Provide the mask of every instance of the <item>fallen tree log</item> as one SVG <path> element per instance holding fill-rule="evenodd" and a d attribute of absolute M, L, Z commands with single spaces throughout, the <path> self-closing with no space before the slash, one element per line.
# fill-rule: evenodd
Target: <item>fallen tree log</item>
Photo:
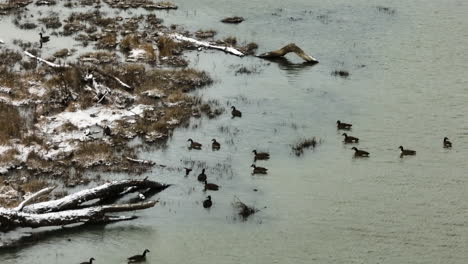
<path fill-rule="evenodd" d="M 169 186 L 145 179 L 143 180 L 126 180 L 110 182 L 94 188 L 84 190 L 64 197 L 60 199 L 33 204 L 34 200 L 51 192 L 55 187 L 46 188 L 32 195 L 17 207 L 12 209 L 0 208 L 0 231 L 9 231 L 21 227 L 29 227 L 33 228 L 49 226 L 60 226 L 81 223 L 104 223 L 134 219 L 134 216 L 123 216 L 107 215 L 107 213 L 112 213 L 128 211 L 140 210 L 153 207 L 158 201 L 151 201 L 120 204 L 107 204 L 110 200 L 114 202 L 119 198 L 129 193 L 144 190 L 146 194 L 154 194 L 163 190 Z M 93 200 L 93 205 L 85 205 L 85 203 Z M 94 202 L 97 198 L 98 202 Z"/>
<path fill-rule="evenodd" d="M 216 45 L 210 44 L 211 43 L 205 41 L 201 41 L 191 38 L 175 33 L 172 34 L 164 35 L 162 35 L 168 37 L 177 41 L 184 41 L 189 42 L 193 44 L 197 47 L 202 47 L 210 49 L 215 49 L 223 51 L 237 56 L 242 57 L 246 54 L 232 47 Z"/>
<path fill-rule="evenodd" d="M 6 231 L 14 229 L 18 227 L 28 227 L 35 228 L 49 226 L 61 226 L 79 223 L 106 223 L 116 221 L 120 221 L 132 219 L 134 217 L 127 217 L 109 216 L 105 214 L 118 212 L 140 210 L 152 207 L 158 202 L 156 201 L 149 201 L 140 203 L 99 206 L 82 209 L 42 214 L 34 214 L 19 212 L 14 210 L 0 209 L 0 231 Z"/>
<path fill-rule="evenodd" d="M 282 57 L 291 52 L 293 52 L 294 53 L 307 62 L 312 63 L 318 63 L 319 61 L 313 57 L 309 55 L 306 54 L 303 50 L 293 43 L 290 43 L 280 49 L 268 52 L 258 55 L 258 57 L 266 59 L 271 59 L 278 58 Z"/>
<path fill-rule="evenodd" d="M 110 197 L 119 196 L 119 194 L 124 192 L 127 188 L 134 188 L 135 191 L 143 189 L 163 190 L 168 187 L 168 185 L 164 185 L 157 182 L 146 180 L 124 180 L 120 181 L 110 182 L 94 188 L 81 191 L 64 197 L 60 199 L 30 205 L 23 208 L 23 212 L 40 214 L 41 213 L 56 212 L 76 208 L 85 202 L 97 199 L 106 199 Z"/>

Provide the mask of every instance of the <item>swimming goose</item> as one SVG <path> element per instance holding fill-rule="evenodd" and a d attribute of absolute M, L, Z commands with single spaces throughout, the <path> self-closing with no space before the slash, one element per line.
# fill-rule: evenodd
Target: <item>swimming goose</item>
<path fill-rule="evenodd" d="M 399 146 L 399 148 L 401 151 L 401 156 L 410 155 L 416 155 L 416 151 L 407 149 L 404 149 L 403 146 Z"/>
<path fill-rule="evenodd" d="M 443 144 L 445 149 L 446 148 L 451 148 L 452 146 L 452 144 L 447 137 L 444 137 Z"/>
<path fill-rule="evenodd" d="M 338 120 L 337 123 L 337 129 L 348 130 L 350 130 L 352 126 L 352 124 L 349 124 L 340 122 L 340 120 Z"/>
<path fill-rule="evenodd" d="M 206 181 L 207 177 L 205 173 L 205 169 L 202 169 L 202 173 L 199 174 L 197 179 L 202 182 Z"/>
<path fill-rule="evenodd" d="M 213 191 L 217 191 L 219 190 L 219 186 L 215 184 L 211 183 L 208 183 L 205 179 L 204 183 L 205 183 L 204 191 L 209 190 Z"/>
<path fill-rule="evenodd" d="M 270 158 L 270 154 L 266 152 L 258 152 L 255 150 L 251 151 L 254 153 L 254 159 L 257 160 L 268 160 Z"/>
<path fill-rule="evenodd" d="M 359 142 L 359 138 L 353 137 L 354 136 L 349 136 L 345 133 L 341 134 L 345 137 L 344 140 L 345 143 L 357 143 Z"/>
<path fill-rule="evenodd" d="M 92 264 L 92 263 L 95 259 L 94 258 L 90 258 L 90 260 L 85 262 L 79 263 L 82 264 Z"/>
<path fill-rule="evenodd" d="M 39 33 L 40 37 L 40 48 L 42 48 L 42 44 L 47 42 L 51 39 L 50 38 L 49 36 L 43 36 L 43 34 L 41 33 Z"/>
<path fill-rule="evenodd" d="M 263 167 L 257 167 L 257 166 L 253 164 L 250 166 L 254 169 L 253 170 L 252 174 L 267 174 L 267 170 L 269 170 Z"/>
<path fill-rule="evenodd" d="M 212 139 L 212 149 L 215 150 L 219 150 L 221 146 L 219 142 L 216 141 L 216 139 Z"/>
<path fill-rule="evenodd" d="M 205 208 L 209 208 L 213 205 L 212 204 L 211 196 L 207 196 L 207 199 L 203 201 L 203 207 Z"/>
<path fill-rule="evenodd" d="M 357 157 L 369 157 L 369 152 L 362 150 L 360 150 L 355 147 L 351 148 L 354 150 L 355 150 L 354 156 Z"/>
<path fill-rule="evenodd" d="M 231 111 L 232 117 L 232 118 L 237 117 L 242 117 L 242 113 L 238 110 L 235 108 L 235 106 L 230 107 L 232 108 L 232 113 Z"/>
<path fill-rule="evenodd" d="M 187 177 L 192 170 L 193 169 L 188 168 L 184 168 L 185 170 L 185 177 Z"/>
<path fill-rule="evenodd" d="M 189 138 L 187 141 L 191 142 L 190 147 L 188 148 L 193 149 L 195 149 L 200 150 L 202 146 L 203 145 L 199 143 L 194 141 L 193 140 Z"/>
<path fill-rule="evenodd" d="M 142 255 L 136 255 L 128 258 L 128 263 L 132 263 L 144 261 L 146 260 L 146 253 L 151 252 L 147 249 L 145 249 Z"/>

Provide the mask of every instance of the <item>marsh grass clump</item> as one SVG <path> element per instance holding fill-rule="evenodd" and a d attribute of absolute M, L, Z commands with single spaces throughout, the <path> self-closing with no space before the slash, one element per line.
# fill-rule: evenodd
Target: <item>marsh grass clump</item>
<path fill-rule="evenodd" d="M 232 36 L 230 36 L 226 38 L 223 41 L 224 43 L 229 45 L 234 46 L 237 44 L 237 38 Z"/>
<path fill-rule="evenodd" d="M 245 220 L 250 216 L 260 211 L 260 210 L 252 206 L 249 206 L 242 202 L 239 198 L 235 197 L 236 201 L 235 201 L 232 203 L 233 207 L 237 210 L 237 214 L 243 219 L 241 220 Z"/>
<path fill-rule="evenodd" d="M 39 179 L 31 179 L 27 182 L 21 185 L 22 189 L 27 193 L 34 193 L 40 190 L 45 188 L 49 185 L 46 181 Z"/>
<path fill-rule="evenodd" d="M 0 144 L 6 144 L 9 140 L 14 139 L 20 139 L 24 133 L 25 127 L 25 122 L 15 107 L 8 105 L 4 103 L 0 103 Z"/>
<path fill-rule="evenodd" d="M 157 44 L 161 58 L 162 57 L 170 56 L 180 53 L 179 48 L 179 44 L 170 38 L 162 36 L 161 35 L 158 39 Z"/>
<path fill-rule="evenodd" d="M 105 64 L 114 63 L 118 60 L 118 56 L 114 53 L 112 52 L 102 51 L 99 51 L 95 52 L 90 52 L 80 55 L 79 60 L 83 62 L 91 62 L 97 64 Z"/>
<path fill-rule="evenodd" d="M 17 155 L 19 155 L 20 154 L 18 150 L 14 148 L 12 148 L 7 150 L 0 155 L 0 164 L 5 164 L 15 162 L 16 160 Z"/>
<path fill-rule="evenodd" d="M 388 7 L 380 6 L 378 6 L 376 7 L 379 12 L 385 13 L 390 15 L 394 15 L 396 12 L 396 10 L 392 8 Z"/>
<path fill-rule="evenodd" d="M 323 142 L 321 141 L 323 140 L 317 140 L 314 136 L 313 138 L 307 139 L 302 139 L 296 143 L 297 144 L 292 145 L 292 149 L 296 156 L 300 156 L 304 153 L 304 149 L 312 148 L 313 149 Z"/>
<path fill-rule="evenodd" d="M 336 70 L 332 72 L 333 77 L 334 76 L 337 76 L 343 78 L 348 78 L 350 74 L 349 73 L 348 71 L 344 70 Z"/>
<path fill-rule="evenodd" d="M 136 35 L 132 34 L 130 35 L 128 35 L 122 39 L 119 45 L 122 52 L 127 53 L 128 53 L 133 49 L 137 48 L 140 44 L 140 40 L 139 39 Z"/>
<path fill-rule="evenodd" d="M 62 49 L 57 51 L 53 54 L 54 57 L 59 58 L 64 58 L 70 56 L 71 54 L 70 50 L 69 50 L 65 48 L 66 49 Z"/>
<path fill-rule="evenodd" d="M 15 65 L 21 61 L 22 59 L 22 55 L 18 51 L 9 49 L 4 49 L 0 51 L 0 56 L 2 59 L 2 65 L 6 68 L 13 69 Z"/>
<path fill-rule="evenodd" d="M 258 44 L 254 42 L 251 42 L 247 44 L 238 48 L 241 52 L 247 55 L 254 55 L 256 50 L 258 49 Z"/>
<path fill-rule="evenodd" d="M 63 132 L 70 132 L 78 130 L 79 128 L 75 125 L 69 121 L 66 122 L 58 128 L 58 131 Z"/>
<path fill-rule="evenodd" d="M 61 27 L 62 25 L 62 24 L 59 18 L 59 14 L 55 13 L 54 13 L 49 16 L 50 17 L 44 17 L 37 20 L 46 26 L 46 28 L 57 29 Z"/>
<path fill-rule="evenodd" d="M 99 49 L 114 49 L 117 45 L 117 38 L 115 34 L 108 34 L 104 36 L 97 41 L 96 46 Z"/>
<path fill-rule="evenodd" d="M 215 30 L 211 29 L 209 30 L 198 30 L 195 34 L 196 37 L 202 39 L 211 38 L 215 36 L 217 32 Z"/>

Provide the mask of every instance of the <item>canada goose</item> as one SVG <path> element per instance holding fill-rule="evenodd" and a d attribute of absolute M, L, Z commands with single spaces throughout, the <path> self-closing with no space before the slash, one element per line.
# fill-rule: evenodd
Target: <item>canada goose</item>
<path fill-rule="evenodd" d="M 188 168 L 184 168 L 185 170 L 185 177 L 187 177 L 192 170 L 193 169 Z"/>
<path fill-rule="evenodd" d="M 212 204 L 211 196 L 207 196 L 207 199 L 203 201 L 203 207 L 205 208 L 209 208 L 213 205 Z"/>
<path fill-rule="evenodd" d="M 357 157 L 369 157 L 369 152 L 362 150 L 360 150 L 355 147 L 351 148 L 355 151 L 354 156 Z"/>
<path fill-rule="evenodd" d="M 451 148 L 452 146 L 452 144 L 447 137 L 444 137 L 443 144 L 445 149 L 446 148 Z"/>
<path fill-rule="evenodd" d="M 191 143 L 189 148 L 191 149 L 195 149 L 200 150 L 202 146 L 203 145 L 199 143 L 194 141 L 193 140 L 189 138 L 187 141 L 189 141 Z"/>
<path fill-rule="evenodd" d="M 345 133 L 341 134 L 345 137 L 344 142 L 347 143 L 357 143 L 359 142 L 359 138 L 353 137 L 354 136 L 349 136 Z"/>
<path fill-rule="evenodd" d="M 236 106 L 232 106 L 231 108 L 232 110 L 231 115 L 232 113 L 232 118 L 237 117 L 242 117 L 242 113 L 238 110 L 234 107 Z"/>
<path fill-rule="evenodd" d="M 202 182 L 206 181 L 207 177 L 205 173 L 205 169 L 202 169 L 202 173 L 199 174 L 197 179 Z"/>
<path fill-rule="evenodd" d="M 145 249 L 142 255 L 136 255 L 128 258 L 128 263 L 132 263 L 144 261 L 146 260 L 146 253 L 151 252 L 147 249 Z"/>
<path fill-rule="evenodd" d="M 219 190 L 219 186 L 215 184 L 211 183 L 208 183 L 205 179 L 204 183 L 205 183 L 204 191 L 209 190 L 213 191 L 217 191 Z"/>
<path fill-rule="evenodd" d="M 263 167 L 257 167 L 256 165 L 252 164 L 251 167 L 253 168 L 253 172 L 251 173 L 256 174 L 267 174 L 267 170 L 269 170 Z"/>
<path fill-rule="evenodd" d="M 348 130 L 350 130 L 352 126 L 352 124 L 349 124 L 340 122 L 340 120 L 338 120 L 337 123 L 337 129 Z"/>
<path fill-rule="evenodd" d="M 90 260 L 85 262 L 79 263 L 82 264 L 92 264 L 92 263 L 95 259 L 94 258 L 90 258 Z"/>
<path fill-rule="evenodd" d="M 270 158 L 270 154 L 265 152 L 258 152 L 255 150 L 251 151 L 254 153 L 254 159 L 257 160 L 268 160 Z"/>
<path fill-rule="evenodd" d="M 212 139 L 212 149 L 215 150 L 219 150 L 221 146 L 219 142 L 216 141 L 216 139 Z"/>
<path fill-rule="evenodd" d="M 41 33 L 39 33 L 40 37 L 40 48 L 42 48 L 42 44 L 47 42 L 51 39 L 50 38 L 49 36 L 43 36 L 43 34 Z"/>
<path fill-rule="evenodd" d="M 410 155 L 416 155 L 416 151 L 407 149 L 404 149 L 403 146 L 399 146 L 399 148 L 401 151 L 401 156 Z"/>

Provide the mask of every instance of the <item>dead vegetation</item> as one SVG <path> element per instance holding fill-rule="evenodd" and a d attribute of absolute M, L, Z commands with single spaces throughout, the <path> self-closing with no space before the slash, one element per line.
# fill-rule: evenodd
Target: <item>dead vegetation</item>
<path fill-rule="evenodd" d="M 389 15 L 394 15 L 396 12 L 396 10 L 392 8 L 388 7 L 380 6 L 378 6 L 376 7 L 378 11 Z"/>
<path fill-rule="evenodd" d="M 312 138 L 306 139 L 302 139 L 298 141 L 298 142 L 291 146 L 293 151 L 297 157 L 303 155 L 305 149 L 313 149 L 317 147 L 318 145 L 322 143 L 322 140 L 318 140 L 314 137 Z"/>
<path fill-rule="evenodd" d="M 348 78 L 350 74 L 349 73 L 348 71 L 344 70 L 336 70 L 332 72 L 332 75 L 335 76 L 343 78 Z"/>
<path fill-rule="evenodd" d="M 201 39 L 212 38 L 216 35 L 217 32 L 215 30 L 212 29 L 208 30 L 200 30 L 194 33 L 196 37 Z"/>
<path fill-rule="evenodd" d="M 237 214 L 241 217 L 242 220 L 247 220 L 249 216 L 250 216 L 260 211 L 260 210 L 252 206 L 250 206 L 242 202 L 239 198 L 235 197 L 235 201 L 232 203 L 233 207 L 237 210 Z"/>
<path fill-rule="evenodd" d="M 38 21 L 45 25 L 47 27 L 45 28 L 57 29 L 61 27 L 62 25 L 62 24 L 57 13 L 52 13 L 50 16 L 38 19 Z"/>
<path fill-rule="evenodd" d="M 0 104 L 0 144 L 7 144 L 10 140 L 15 139 L 20 139 L 23 134 L 25 129 L 24 125 L 25 123 L 20 115 L 18 111 L 15 107 L 1 103 Z"/>

